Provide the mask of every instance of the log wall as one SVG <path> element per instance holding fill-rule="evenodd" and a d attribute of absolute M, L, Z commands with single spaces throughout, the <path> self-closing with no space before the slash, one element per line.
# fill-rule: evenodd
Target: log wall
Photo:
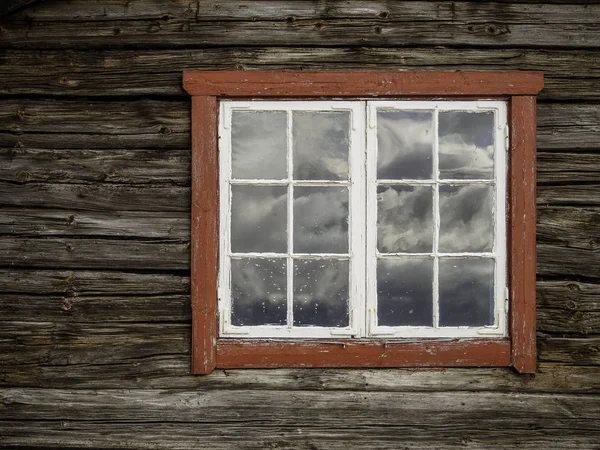
<path fill-rule="evenodd" d="M 21 0 L 22 7 L 0 18 L 0 448 L 200 448 L 215 449 L 458 448 L 599 449 L 600 436 L 600 2 L 535 0 L 514 2 L 259 0 L 202 1 L 174 0 Z M 537 294 L 538 374 L 521 377 L 510 369 L 378 370 L 218 370 L 208 376 L 190 376 L 190 100 L 181 87 L 183 69 L 267 69 L 542 70 L 547 81 L 538 101 L 538 239 Z"/>

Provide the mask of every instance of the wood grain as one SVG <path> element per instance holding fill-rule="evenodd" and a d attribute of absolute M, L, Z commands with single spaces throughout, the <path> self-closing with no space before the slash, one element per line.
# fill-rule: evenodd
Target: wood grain
<path fill-rule="evenodd" d="M 535 333 L 536 321 L 535 288 L 536 266 L 536 220 L 535 199 L 536 165 L 535 155 L 536 151 L 535 136 L 536 100 L 535 96 L 517 96 L 511 98 L 509 114 L 510 118 L 509 193 L 509 254 L 510 324 L 510 333 L 512 344 L 512 364 L 520 373 L 531 373 L 536 371 L 536 337 Z"/>
<path fill-rule="evenodd" d="M 216 367 L 217 350 L 216 346 L 217 330 L 217 289 L 219 234 L 218 171 L 218 103 L 216 97 L 204 96 L 194 96 L 192 100 L 192 178 L 191 233 L 191 275 L 192 335 L 192 370 L 194 374 L 208 374 Z"/>

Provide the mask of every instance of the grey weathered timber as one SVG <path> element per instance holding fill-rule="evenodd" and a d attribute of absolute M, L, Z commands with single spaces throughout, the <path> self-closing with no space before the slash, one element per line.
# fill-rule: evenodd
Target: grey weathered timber
<path fill-rule="evenodd" d="M 575 442 L 578 449 L 595 450 L 598 437 L 586 419 L 569 421 L 565 430 L 557 424 L 552 428 L 546 428 L 544 424 L 530 419 L 523 428 L 495 428 L 491 424 L 482 429 L 468 429 L 457 426 L 428 426 L 423 415 L 423 424 L 412 426 L 403 425 L 399 422 L 393 425 L 377 426 L 352 423 L 354 417 L 336 425 L 335 430 L 321 424 L 313 426 L 298 426 L 292 421 L 267 425 L 251 420 L 241 420 L 216 428 L 214 424 L 201 426 L 196 423 L 182 423 L 162 422 L 158 424 L 135 424 L 124 422 L 109 425 L 102 421 L 33 421 L 26 425 L 17 421 L 8 421 L 0 429 L 5 434 L 7 444 L 24 444 L 30 447 L 49 444 L 62 447 L 66 444 L 84 448 L 118 448 L 151 449 L 155 448 L 190 449 L 231 449 L 233 443 L 235 448 L 244 450 L 269 448 L 302 450 L 324 448 L 330 449 L 367 448 L 377 450 L 394 448 L 413 449 L 432 449 L 432 442 L 443 442 L 446 449 L 478 449 L 490 447 L 511 450 L 515 448 L 561 450 Z M 410 413 L 408 411 L 395 411 L 400 418 Z M 331 414 L 343 414 L 341 409 L 333 409 Z M 495 410 L 486 410 L 484 414 L 493 414 Z M 472 424 L 477 425 L 476 418 L 470 418 Z M 238 441 L 240 435 L 245 437 L 242 441 Z M 552 405 L 557 408 L 562 405 Z"/>
<path fill-rule="evenodd" d="M 555 46 L 578 48 L 598 48 L 600 44 L 597 19 L 600 15 L 599 8 L 569 7 L 579 21 L 574 24 L 572 20 L 560 21 L 561 15 L 556 7 L 537 10 L 546 18 L 532 23 L 524 20 L 528 11 L 521 13 L 522 20 L 516 21 L 502 14 L 503 9 L 497 8 L 494 22 L 478 17 L 477 7 L 465 8 L 463 13 L 453 10 L 450 3 L 445 2 L 446 18 L 422 10 L 411 17 L 399 11 L 397 17 L 384 10 L 361 17 L 347 17 L 330 10 L 325 18 L 313 13 L 310 17 L 296 19 L 293 15 L 279 13 L 276 19 L 256 20 L 260 17 L 238 17 L 234 20 L 224 20 L 219 17 L 207 17 L 206 21 L 196 19 L 196 15 L 203 16 L 200 11 L 189 8 L 180 15 L 166 11 L 161 17 L 130 20 L 126 15 L 106 16 L 101 20 L 80 20 L 76 17 L 37 20 L 33 17 L 11 17 L 3 23 L 3 45 L 12 48 L 121 48 L 147 46 L 171 48 L 198 45 L 204 46 L 241 45 L 401 46 L 434 45 L 519 46 L 534 47 Z M 254 5 L 250 3 L 244 9 L 252 10 Z M 432 4 L 430 8 L 444 3 Z"/>
<path fill-rule="evenodd" d="M 116 269 L 159 270 L 165 271 L 174 270 L 188 270 L 190 263 L 190 245 L 189 240 L 172 240 L 164 239 L 142 240 L 132 240 L 89 238 L 42 238 L 38 239 L 24 238 L 5 238 L 0 240 L 0 252 L 4 255 L 3 266 L 32 267 L 78 269 L 94 269 L 107 268 Z"/>
<path fill-rule="evenodd" d="M 0 293 L 5 294 L 12 293 L 35 294 L 41 295 L 48 294 L 65 294 L 70 296 L 82 293 L 89 295 L 154 295 L 177 294 L 189 294 L 189 275 L 182 275 L 159 273 L 148 273 L 122 272 L 114 270 L 100 270 L 96 271 L 80 270 L 59 270 L 55 268 L 50 270 L 0 268 Z"/>
<path fill-rule="evenodd" d="M 586 50 L 506 49 L 398 48 L 343 48 L 229 47 L 220 49 L 208 48 L 194 49 L 134 50 L 58 51 L 6 50 L 3 55 L 4 65 L 0 65 L 0 72 L 3 76 L 0 86 L 0 93 L 11 95 L 27 94 L 104 96 L 111 95 L 128 95 L 187 96 L 181 84 L 181 74 L 184 69 L 212 70 L 223 69 L 297 70 L 306 68 L 332 70 L 370 69 L 375 70 L 436 70 L 443 66 L 445 70 L 544 70 L 545 86 L 540 95 L 540 99 L 600 99 L 600 68 L 597 63 L 600 53 Z M 573 75 L 573 67 L 577 67 L 577 73 Z"/>
<path fill-rule="evenodd" d="M 77 210 L 117 211 L 123 210 L 144 211 L 189 211 L 190 197 L 190 188 L 167 184 L 149 185 L 111 184 L 106 183 L 100 184 L 30 183 L 22 184 L 0 182 L 0 206 L 37 207 L 42 201 L 45 208 L 55 208 Z"/>
<path fill-rule="evenodd" d="M 148 150 L 73 150 L 65 151 L 48 149 L 0 148 L 0 181 L 7 181 L 21 183 L 34 181 L 47 182 L 109 183 L 132 184 L 167 183 L 190 186 L 190 150 L 164 150 L 160 149 Z"/>
<path fill-rule="evenodd" d="M 292 17 L 297 20 L 301 19 L 332 18 L 365 19 L 387 19 L 397 21 L 413 21 L 425 18 L 432 20 L 446 20 L 477 19 L 484 22 L 508 20 L 518 23 L 530 23 L 540 21 L 547 23 L 595 23 L 594 19 L 600 12 L 600 6 L 591 2 L 587 5 L 564 5 L 542 4 L 532 5 L 528 3 L 499 5 L 497 2 L 452 2 L 446 1 L 424 2 L 415 1 L 399 2 L 388 2 L 383 0 L 344 2 L 327 4 L 314 0 L 305 1 L 299 0 L 280 2 L 265 0 L 231 0 L 221 3 L 176 1 L 164 2 L 153 0 L 143 4 L 133 3 L 125 4 L 118 0 L 71 0 L 68 5 L 58 1 L 51 5 L 40 4 L 21 13 L 19 17 L 39 21 L 76 20 L 83 21 L 128 20 L 179 18 L 203 22 L 221 21 L 258 20 L 280 20 Z"/>
<path fill-rule="evenodd" d="M 105 149 L 132 148 L 189 149 L 191 144 L 189 100 L 173 101 L 169 100 L 99 101 L 55 100 L 11 100 L 3 100 L 3 107 L 0 111 L 0 148 L 27 147 L 69 149 Z M 539 150 L 593 149 L 598 148 L 597 134 L 600 130 L 600 105 L 593 103 L 577 104 L 543 103 L 538 106 L 538 146 Z"/>
<path fill-rule="evenodd" d="M 582 449 L 599 450 L 600 422 L 600 2 L 563 0 L 493 1 L 400 1 L 241 0 L 221 1 L 153 0 L 44 0 L 0 18 L 0 370 L 0 448 L 25 450 L 30 448 L 319 449 Z M 546 85 L 538 97 L 537 116 L 537 374 L 522 376 L 510 368 L 217 370 L 207 376 L 190 376 L 191 345 L 190 263 L 190 100 L 181 83 L 183 69 L 218 70 L 543 70 Z M 25 1 L 3 2 L 1 9 Z"/>

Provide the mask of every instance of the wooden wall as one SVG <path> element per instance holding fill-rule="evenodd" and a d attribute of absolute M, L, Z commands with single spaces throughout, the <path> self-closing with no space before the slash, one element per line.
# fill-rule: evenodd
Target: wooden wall
<path fill-rule="evenodd" d="M 243 449 L 452 448 L 599 449 L 600 437 L 600 2 L 566 2 L 330 1 L 46 0 L 5 16 L 0 22 L 0 448 L 172 448 Z M 538 305 L 539 373 L 521 377 L 509 369 L 397 370 L 218 370 L 209 376 L 190 376 L 189 233 L 190 199 L 190 100 L 181 88 L 182 69 L 259 69 L 544 70 L 547 83 L 538 102 Z"/>

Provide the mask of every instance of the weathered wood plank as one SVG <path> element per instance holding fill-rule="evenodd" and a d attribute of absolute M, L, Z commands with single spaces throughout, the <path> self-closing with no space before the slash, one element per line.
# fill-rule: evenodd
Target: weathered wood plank
<path fill-rule="evenodd" d="M 21 321 L 60 322 L 79 323 L 92 322 L 100 318 L 103 323 L 122 322 L 184 322 L 188 323 L 191 319 L 190 295 L 158 295 L 138 296 L 132 295 L 116 297 L 110 296 L 80 296 L 73 292 L 66 295 L 56 296 L 39 295 L 31 296 L 20 294 L 3 294 L 0 298 L 0 323 L 10 321 Z"/>
<path fill-rule="evenodd" d="M 563 184 L 586 183 L 598 183 L 600 180 L 600 154 L 547 152 L 538 152 L 537 157 L 537 179 L 538 183 L 546 184 L 559 183 Z"/>
<path fill-rule="evenodd" d="M 189 294 L 189 276 L 155 273 L 120 272 L 113 270 L 96 271 L 76 270 L 52 270 L 10 269 L 2 268 L 0 272 L 0 292 L 4 294 L 15 293 L 57 295 L 142 295 L 160 295 Z"/>
<path fill-rule="evenodd" d="M 176 212 L 166 211 L 149 212 L 143 211 L 120 211 L 114 212 L 109 210 L 93 212 L 70 210 L 33 209 L 11 208 L 4 207 L 0 216 L 0 234 L 9 234 L 23 236 L 78 236 L 138 238 L 190 239 L 190 216 L 189 211 Z"/>
<path fill-rule="evenodd" d="M 167 183 L 190 186 L 190 150 L 71 150 L 65 151 L 46 149 L 0 148 L 0 181 L 8 181 L 16 183 L 31 182 L 75 182 L 137 184 L 158 183 Z"/>
<path fill-rule="evenodd" d="M 600 236 L 600 208 L 553 207 L 539 206 L 537 210 L 538 219 L 537 238 L 538 243 L 558 245 L 570 248 L 578 248 L 584 250 L 594 250 L 599 246 Z"/>
<path fill-rule="evenodd" d="M 137 360 L 142 361 L 147 358 L 175 355 L 185 355 L 189 370 L 191 325 L 180 323 L 162 323 L 158 324 L 142 323 L 102 323 L 101 318 L 96 317 L 92 323 L 17 322 L 3 322 L 0 330 L 0 367 L 24 364 L 28 366 L 73 365 L 119 364 L 127 360 Z"/>
<path fill-rule="evenodd" d="M 464 427 L 465 420 L 477 420 L 477 430 L 500 428 L 517 424 L 526 429 L 533 424 L 545 428 L 579 428 L 600 436 L 596 421 L 600 420 L 600 398 L 596 396 L 583 396 L 556 394 L 551 402 L 544 396 L 532 394 L 449 392 L 403 392 L 363 392 L 359 394 L 324 391 L 298 391 L 290 396 L 286 391 L 226 390 L 196 391 L 192 390 L 164 391 L 138 389 L 133 391 L 120 389 L 112 390 L 2 389 L 0 393 L 4 420 L 116 420 L 134 417 L 137 423 L 160 421 L 191 422 L 199 425 L 230 424 L 250 422 L 278 425 L 309 427 L 324 420 L 329 428 L 398 425 L 398 417 L 402 417 L 402 426 L 446 427 L 457 426 Z"/>
<path fill-rule="evenodd" d="M 0 206 L 13 207 L 38 208 L 42 206 L 46 208 L 63 209 L 71 212 L 76 210 L 99 211 L 106 211 L 108 219 L 110 211 L 160 211 L 169 212 L 190 210 L 190 188 L 170 185 L 138 185 L 101 183 L 93 184 L 76 184 L 28 183 L 21 185 L 12 183 L 0 182 Z"/>
<path fill-rule="evenodd" d="M 35 448 L 117 448 L 148 449 L 156 448 L 183 449 L 235 449 L 247 450 L 265 449 L 300 450 L 326 448 L 336 450 L 345 450 L 349 448 L 367 448 L 375 450 L 398 448 L 415 450 L 436 448 L 455 449 L 475 449 L 488 448 L 511 450 L 515 448 L 535 450 L 543 449 L 556 450 L 574 449 L 581 450 L 597 450 L 598 435 L 586 419 L 569 421 L 567 428 L 557 427 L 549 429 L 532 405 L 529 419 L 522 422 L 507 423 L 503 421 L 495 427 L 490 425 L 483 429 L 476 428 L 480 421 L 476 418 L 470 418 L 468 426 L 463 423 L 450 423 L 446 425 L 429 424 L 423 415 L 423 425 L 404 425 L 398 421 L 392 425 L 365 425 L 352 423 L 353 417 L 344 419 L 333 429 L 327 426 L 325 421 L 297 427 L 293 421 L 276 424 L 266 424 L 241 417 L 237 423 L 227 422 L 216 425 L 164 422 L 139 424 L 121 421 L 114 423 L 103 421 L 7 421 L 0 423 L 0 432 L 5 437 L 6 449 Z M 398 417 L 414 414 L 425 415 L 421 410 L 414 412 L 407 408 Z M 494 415 L 498 405 L 481 412 L 482 416 Z M 558 408 L 562 405 L 559 398 L 550 408 Z M 334 409 L 331 414 L 339 412 Z"/>
<path fill-rule="evenodd" d="M 550 362 L 558 362 L 579 365 L 600 365 L 600 337 L 596 335 L 593 337 L 582 338 L 550 337 L 538 338 L 538 343 L 539 361 Z"/>
<path fill-rule="evenodd" d="M 102 20 L 79 19 L 75 16 L 36 19 L 35 14 L 9 18 L 3 22 L 3 46 L 15 48 L 66 48 L 135 47 L 152 46 L 159 47 L 239 45 L 258 45 L 383 46 L 439 45 L 456 46 L 500 46 L 596 48 L 600 45 L 597 22 L 600 13 L 598 8 L 570 7 L 569 18 L 561 21 L 562 16 L 557 7 L 530 8 L 520 11 L 516 8 L 506 14 L 504 7 L 481 8 L 472 3 L 452 8 L 450 3 L 409 2 L 409 7 L 397 7 L 393 13 L 377 4 L 377 14 L 349 5 L 339 12 L 329 7 L 316 9 L 313 2 L 297 19 L 293 11 L 276 11 L 275 7 L 283 5 L 279 2 L 267 9 L 267 14 L 261 17 L 260 11 L 265 10 L 264 3 L 244 5 L 248 12 L 240 14 L 240 8 L 233 5 L 234 13 L 216 16 L 207 15 L 198 9 L 184 7 L 166 11 L 159 17 L 129 19 L 126 14 L 104 15 Z M 346 16 L 345 11 L 355 10 Z M 445 5 L 441 12 L 438 5 Z"/>
<path fill-rule="evenodd" d="M 596 206 L 600 205 L 600 186 L 597 182 L 593 184 L 572 185 L 553 185 L 555 186 L 541 185 L 537 185 L 537 205 L 567 205 Z"/>
<path fill-rule="evenodd" d="M 4 0 L 0 6 L 0 17 L 4 17 L 20 9 L 23 9 L 32 5 L 40 1 L 41 0 Z"/>
<path fill-rule="evenodd" d="M 306 68 L 331 70 L 372 69 L 384 68 L 389 70 L 542 70 L 545 75 L 545 86 L 540 95 L 540 99 L 600 99 L 600 69 L 597 64 L 598 52 L 581 50 L 574 51 L 526 49 L 495 49 L 385 48 L 242 48 L 214 48 L 187 50 L 145 50 L 41 51 L 5 50 L 1 56 L 0 74 L 4 75 L 0 88 L 2 94 L 32 94 L 104 96 L 109 95 L 170 95 L 187 96 L 181 85 L 181 74 L 184 69 L 210 70 L 229 69 L 297 70 Z M 573 74 L 573 67 L 577 67 L 577 74 Z"/>
<path fill-rule="evenodd" d="M 600 278 L 600 251 L 597 247 L 592 249 L 576 248 L 572 248 L 554 245 L 542 244 L 537 244 L 537 274 L 543 276 L 570 277 L 579 277 Z"/>
<path fill-rule="evenodd" d="M 416 1 L 405 2 L 367 1 L 356 1 L 349 3 L 334 3 L 326 5 L 314 0 L 306 1 L 235 0 L 222 3 L 206 2 L 190 3 L 186 1 L 146 1 L 143 5 L 135 3 L 125 4 L 117 0 L 92 1 L 88 0 L 71 0 L 68 5 L 58 2 L 48 5 L 41 4 L 20 13 L 19 18 L 40 21 L 70 20 L 74 21 L 137 20 L 147 19 L 164 20 L 168 18 L 183 18 L 196 21 L 235 20 L 279 20 L 291 17 L 296 20 L 315 18 L 329 19 L 333 18 L 378 19 L 393 21 L 410 21 L 421 20 L 425 17 L 437 20 L 457 20 L 476 18 L 480 21 L 512 21 L 518 23 L 529 23 L 540 21 L 547 23 L 595 23 L 594 18 L 600 14 L 600 7 L 592 2 L 576 5 L 552 5 L 550 0 L 542 2 L 547 4 L 533 5 L 526 3 L 500 5 L 496 2 L 456 2 L 438 1 L 434 2 Z M 569 3 L 562 0 L 559 3 Z"/>
<path fill-rule="evenodd" d="M 37 239 L 23 238 L 1 238 L 0 243 L 0 252 L 4 257 L 0 263 L 5 266 L 32 267 L 71 269 L 103 269 L 109 267 L 113 269 L 139 269 L 160 271 L 177 270 L 188 270 L 190 265 L 190 248 L 189 241 L 159 239 L 151 240 L 92 239 L 46 238 Z"/>

